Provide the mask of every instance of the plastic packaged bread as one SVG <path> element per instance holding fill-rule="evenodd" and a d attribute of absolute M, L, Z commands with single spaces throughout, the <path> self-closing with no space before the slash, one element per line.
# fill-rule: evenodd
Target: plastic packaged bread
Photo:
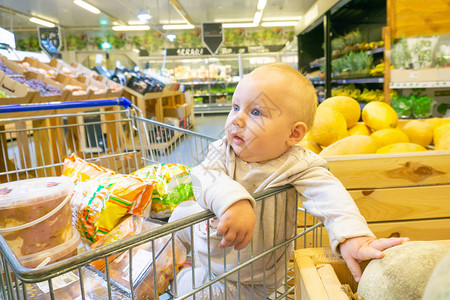
<path fill-rule="evenodd" d="M 178 271 L 181 266 L 183 266 L 186 260 L 186 252 L 183 245 L 177 240 L 172 241 L 171 235 L 167 235 L 153 241 L 137 246 L 132 249 L 132 283 L 136 299 L 154 299 L 154 275 L 156 272 L 157 291 L 157 295 L 164 293 L 174 277 L 173 270 Z M 100 247 L 132 235 L 142 233 L 159 227 L 161 224 L 151 220 L 145 220 L 137 216 L 133 216 L 126 219 L 118 226 L 100 241 L 92 245 L 91 249 Z M 131 294 L 130 275 L 130 263 L 129 252 L 128 250 L 108 258 L 109 266 L 109 274 L 116 286 Z M 105 259 L 92 262 L 90 265 L 105 273 Z M 153 264 L 153 256 L 157 260 Z M 174 252 L 172 250 L 174 244 L 175 246 Z M 175 259 L 173 259 L 173 253 L 175 253 Z"/>
<path fill-rule="evenodd" d="M 64 166 L 70 170 L 68 171 L 64 170 L 63 174 L 70 174 L 72 180 L 77 181 L 77 186 L 71 200 L 71 204 L 74 214 L 74 223 L 76 227 L 81 234 L 82 238 L 92 243 L 98 241 L 117 225 L 118 225 L 121 218 L 128 214 L 133 214 L 148 217 L 150 212 L 154 182 L 129 175 L 118 174 L 86 162 L 79 158 L 76 158 Z M 90 173 L 87 176 L 85 172 Z"/>
<path fill-rule="evenodd" d="M 100 177 L 105 177 L 117 174 L 115 171 L 87 162 L 75 155 L 73 153 L 70 157 L 65 158 L 64 163 L 63 175 L 70 178 L 75 183 L 79 182 L 84 182 Z"/>
<path fill-rule="evenodd" d="M 153 192 L 152 200 L 151 213 L 151 218 L 169 218 L 174 209 L 180 202 L 188 200 L 194 200 L 194 196 L 192 188 L 192 184 L 190 174 L 190 168 L 180 164 L 163 164 L 165 163 L 147 166 L 131 174 L 137 177 L 157 182 L 157 185 Z"/>
<path fill-rule="evenodd" d="M 0 232 L 7 242 L 16 256 L 19 257 L 26 256 L 53 248 L 68 241 L 72 238 L 72 213 L 69 200 L 74 188 L 74 184 L 66 177 L 47 177 L 43 178 L 24 180 L 0 184 Z"/>

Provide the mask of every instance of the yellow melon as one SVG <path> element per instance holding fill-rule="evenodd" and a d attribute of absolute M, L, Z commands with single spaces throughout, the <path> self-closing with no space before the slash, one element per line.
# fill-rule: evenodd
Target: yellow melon
<path fill-rule="evenodd" d="M 350 97 L 344 96 L 336 96 L 327 99 L 320 104 L 320 106 L 326 106 L 338 111 L 342 113 L 345 119 L 347 124 L 347 129 L 353 126 L 359 121 L 361 114 L 361 109 L 358 102 L 354 99 Z"/>
<path fill-rule="evenodd" d="M 450 135 L 450 123 L 447 124 L 443 125 L 442 125 L 436 128 L 435 127 L 433 138 L 436 149 L 444 149 L 443 146 L 446 142 L 444 144 L 444 140 L 448 140 L 448 138 Z"/>
<path fill-rule="evenodd" d="M 332 144 L 324 149 L 320 154 L 320 155 L 324 157 L 328 156 L 341 155 L 360 154 L 364 154 L 375 153 L 378 147 L 378 146 L 375 140 L 369 136 L 363 135 L 353 135 L 344 138 Z"/>
<path fill-rule="evenodd" d="M 297 144 L 308 149 L 312 151 L 317 154 L 319 154 L 322 150 L 321 146 L 318 144 L 312 141 L 302 141 Z"/>
<path fill-rule="evenodd" d="M 308 131 L 303 138 L 302 141 L 313 141 L 309 133 L 309 131 Z"/>
<path fill-rule="evenodd" d="M 418 144 L 424 146 L 422 147 L 426 147 L 431 143 L 433 136 L 433 132 L 428 124 L 419 120 L 412 120 L 408 122 L 403 126 L 402 130 L 408 137 L 410 142 Z"/>
<path fill-rule="evenodd" d="M 430 119 L 426 119 L 420 120 L 430 126 L 431 130 L 434 131 L 434 129 L 443 125 L 450 123 L 450 118 L 428 118 Z"/>
<path fill-rule="evenodd" d="M 365 135 L 367 136 L 371 134 L 372 132 L 369 127 L 368 127 L 363 123 L 358 123 L 356 124 L 350 128 L 348 130 L 349 135 Z"/>
<path fill-rule="evenodd" d="M 374 131 L 375 131 L 387 128 L 396 128 L 398 123 L 398 116 L 394 109 L 389 105 L 383 102 L 374 101 L 367 104 L 364 108 L 362 112 L 362 118 L 365 124 Z"/>
<path fill-rule="evenodd" d="M 309 133 L 309 137 L 314 141 L 319 144 L 323 146 L 327 146 L 347 136 L 348 136 L 347 127 L 345 119 L 343 115 L 339 112 L 327 107 L 319 107 L 317 110 L 313 125 Z"/>
<path fill-rule="evenodd" d="M 435 149 L 438 150 L 450 150 L 450 134 L 448 134 L 439 139 L 439 140 L 435 145 Z"/>
<path fill-rule="evenodd" d="M 380 148 L 375 152 L 378 153 L 394 153 L 411 152 L 428 151 L 422 146 L 417 144 L 411 143 L 397 143 L 395 144 L 391 144 Z"/>
<path fill-rule="evenodd" d="M 383 129 L 376 131 L 370 135 L 377 143 L 380 147 L 382 147 L 390 144 L 401 143 L 408 143 L 409 139 L 407 135 L 399 129 L 398 129 L 386 128 L 388 129 Z"/>

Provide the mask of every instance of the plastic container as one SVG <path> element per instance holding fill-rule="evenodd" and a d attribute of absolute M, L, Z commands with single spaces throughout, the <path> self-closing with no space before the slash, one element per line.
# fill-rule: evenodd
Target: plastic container
<path fill-rule="evenodd" d="M 7 242 L 16 256 L 20 257 L 43 251 L 64 243 L 72 238 L 72 214 L 69 200 L 75 185 L 69 178 L 63 177 L 46 177 L 43 178 L 24 180 L 0 184 L 0 232 Z"/>
<path fill-rule="evenodd" d="M 19 260 L 24 267 L 31 268 L 42 267 L 70 257 L 74 256 L 78 254 L 78 250 L 77 250 L 81 240 L 78 231 L 73 230 L 72 238 L 61 244 L 49 249 L 36 253 L 20 257 Z"/>

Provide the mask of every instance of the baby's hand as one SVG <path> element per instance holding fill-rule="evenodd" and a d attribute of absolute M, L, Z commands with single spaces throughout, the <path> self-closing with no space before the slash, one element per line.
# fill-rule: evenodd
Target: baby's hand
<path fill-rule="evenodd" d="M 382 251 L 386 249 L 403 243 L 410 240 L 407 238 L 385 238 L 377 239 L 370 237 L 357 237 L 348 239 L 340 245 L 340 251 L 342 256 L 353 276 L 358 283 L 362 274 L 359 264 L 361 261 L 368 260 L 376 258 L 381 258 L 385 255 Z"/>
<path fill-rule="evenodd" d="M 249 201 L 247 200 L 240 200 L 229 207 L 220 218 L 217 227 L 217 233 L 225 235 L 219 245 L 220 248 L 228 247 L 234 245 L 234 250 L 240 250 L 246 247 L 252 239 L 254 227 L 256 222 L 256 218 L 255 213 Z"/>

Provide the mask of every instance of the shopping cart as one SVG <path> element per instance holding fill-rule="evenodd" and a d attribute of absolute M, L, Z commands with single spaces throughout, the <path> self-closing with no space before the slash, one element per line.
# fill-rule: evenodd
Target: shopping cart
<path fill-rule="evenodd" d="M 216 139 L 193 132 L 143 118 L 141 112 L 125 98 L 109 100 L 85 101 L 34 105 L 4 106 L 0 108 L 0 181 L 6 182 L 39 177 L 62 175 L 64 158 L 74 153 L 85 160 L 114 170 L 121 173 L 128 174 L 146 165 L 157 163 L 179 163 L 191 166 L 198 164 L 207 153 L 209 144 Z M 171 223 L 164 223 L 156 228 L 61 261 L 33 269 L 24 268 L 0 234 L 0 299 L 36 299 L 36 291 L 39 287 L 44 296 L 38 299 L 168 299 L 172 298 L 215 299 L 214 288 L 217 283 L 233 283 L 228 279 L 239 277 L 240 272 L 272 259 L 273 268 L 281 271 L 269 288 L 264 285 L 264 298 L 277 299 L 293 299 L 294 290 L 293 265 L 289 254 L 277 262 L 273 253 L 297 247 L 321 247 L 321 223 L 300 208 L 297 215 L 299 227 L 293 236 L 284 236 L 281 243 L 275 236 L 269 248 L 252 255 L 247 261 L 241 261 L 233 269 L 227 269 L 227 263 L 224 258 L 224 273 L 214 275 L 210 270 L 206 284 L 191 283 L 195 288 L 191 293 L 180 295 L 176 279 L 162 295 L 154 287 L 153 292 L 144 296 L 136 293 L 134 269 L 139 266 L 133 262 L 133 249 L 145 244 L 152 244 L 151 259 L 154 263 L 160 254 L 155 249 L 155 240 L 169 236 L 168 243 L 172 245 L 172 259 L 175 260 L 176 234 L 179 230 L 186 229 L 193 231 L 193 227 L 204 222 L 209 226 L 215 216 L 211 212 L 205 211 Z M 131 283 L 128 287 L 118 286 L 109 271 L 110 256 L 128 252 L 129 265 L 128 278 Z M 296 193 L 292 187 L 286 186 L 255 194 L 255 199 L 262 202 L 263 208 L 266 201 L 275 201 L 275 216 L 278 203 L 284 203 L 286 212 L 288 208 L 286 198 L 289 193 Z M 90 293 L 91 277 L 85 275 L 93 269 L 88 264 L 99 259 L 104 259 L 105 271 L 99 275 L 102 283 L 95 287 L 103 291 L 99 294 Z M 148 268 L 145 272 L 153 272 L 153 286 L 157 288 L 156 268 Z M 176 263 L 172 261 L 172 274 L 177 274 Z M 225 298 L 235 298 L 229 294 L 225 290 Z M 247 298 L 240 294 L 238 285 L 238 298 Z M 249 288 L 254 289 L 253 278 Z M 192 254 L 192 265 L 196 257 Z M 210 262 L 207 268 L 211 270 Z"/>

